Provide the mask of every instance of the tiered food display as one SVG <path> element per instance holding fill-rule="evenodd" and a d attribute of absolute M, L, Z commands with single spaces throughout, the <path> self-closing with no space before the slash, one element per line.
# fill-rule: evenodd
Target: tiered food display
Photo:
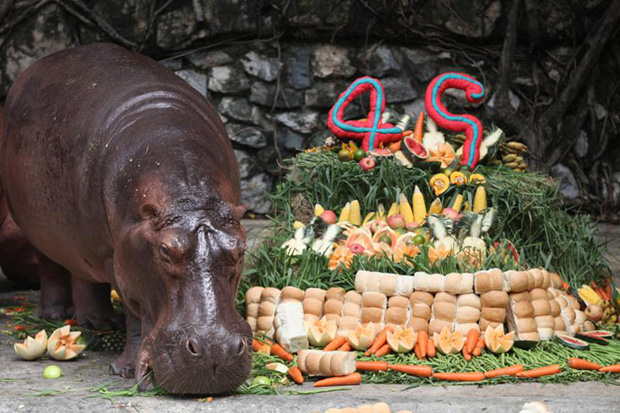
<path fill-rule="evenodd" d="M 498 127 L 485 131 L 478 119 L 468 114 L 451 114 L 442 102 L 442 93 L 449 88 L 463 89 L 469 102 L 478 103 L 484 98 L 484 86 L 468 75 L 447 72 L 434 78 L 427 88 L 425 112 L 400 114 L 385 109 L 385 93 L 378 79 L 359 78 L 342 93 L 329 114 L 327 125 L 332 134 L 322 146 L 302 152 L 291 162 L 288 176 L 273 193 L 273 235 L 254 251 L 241 286 L 247 318 L 254 332 L 255 372 L 278 371 L 297 383 L 321 377 L 314 386 L 351 385 L 363 382 L 388 383 L 516 382 L 522 380 L 565 382 L 584 380 L 610 380 L 620 369 L 620 344 L 615 337 L 619 301 L 600 247 L 593 241 L 594 225 L 588 217 L 570 215 L 562 209 L 556 185 L 549 177 L 526 171 L 527 148 L 521 142 L 509 141 Z M 364 118 L 349 118 L 346 106 L 366 93 L 370 96 L 370 109 Z"/>

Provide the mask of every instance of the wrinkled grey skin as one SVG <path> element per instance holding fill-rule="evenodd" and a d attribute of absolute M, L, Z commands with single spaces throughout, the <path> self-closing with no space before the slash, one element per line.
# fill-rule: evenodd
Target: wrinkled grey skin
<path fill-rule="evenodd" d="M 97 327 L 114 323 L 109 297 L 110 283 L 119 293 L 127 311 L 127 342 L 123 354 L 111 365 L 111 372 L 142 381 L 150 364 L 159 385 L 174 393 L 219 393 L 233 390 L 246 379 L 251 365 L 249 325 L 235 311 L 234 300 L 240 279 L 246 237 L 240 221 L 238 166 L 224 127 L 209 103 L 172 73 L 146 57 L 109 44 L 94 44 L 53 54 L 32 65 L 13 85 L 6 103 L 6 120 L 0 150 L 2 179 L 11 213 L 32 244 L 48 259 L 47 270 L 41 273 L 42 294 L 41 313 L 63 316 L 73 303 L 79 322 Z M 70 283 L 63 269 L 72 274 Z M 149 386 L 145 379 L 140 387 Z"/>

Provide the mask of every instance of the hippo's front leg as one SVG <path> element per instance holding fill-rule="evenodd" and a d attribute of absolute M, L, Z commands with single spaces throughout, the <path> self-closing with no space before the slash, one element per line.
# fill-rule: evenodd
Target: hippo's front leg
<path fill-rule="evenodd" d="M 109 370 L 111 374 L 119 375 L 126 378 L 131 378 L 135 376 L 135 372 L 137 356 L 140 349 L 141 341 L 141 322 L 139 318 L 132 314 L 129 310 L 125 310 L 126 322 L 126 341 L 123 353 L 111 363 Z"/>
<path fill-rule="evenodd" d="M 93 283 L 73 274 L 72 279 L 73 300 L 75 307 L 76 317 L 80 325 L 86 326 L 101 330 L 106 330 L 118 328 L 122 327 L 122 317 L 115 314 L 111 301 L 110 295 L 111 289 L 110 284 L 104 283 Z"/>
<path fill-rule="evenodd" d="M 71 277 L 68 271 L 42 254 L 37 252 L 39 263 L 38 273 L 40 280 L 40 285 L 41 293 L 40 302 L 36 310 L 36 315 L 41 318 L 47 319 L 62 320 L 72 317 L 74 311 L 71 293 Z"/>

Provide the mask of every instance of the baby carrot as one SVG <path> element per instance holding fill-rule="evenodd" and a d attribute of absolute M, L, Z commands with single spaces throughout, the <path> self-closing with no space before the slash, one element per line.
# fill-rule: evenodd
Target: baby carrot
<path fill-rule="evenodd" d="M 361 374 L 356 372 L 346 376 L 336 377 L 332 377 L 321 380 L 315 382 L 314 387 L 336 386 L 343 385 L 357 385 L 361 383 L 362 379 Z"/>
<path fill-rule="evenodd" d="M 526 378 L 535 378 L 543 376 L 556 374 L 562 371 L 558 364 L 551 365 L 535 369 L 524 371 L 520 373 L 517 373 L 517 377 Z"/>
<path fill-rule="evenodd" d="M 323 350 L 326 351 L 332 351 L 336 350 L 340 347 L 346 342 L 346 338 L 343 336 L 338 336 L 328 344 L 327 344 Z"/>
<path fill-rule="evenodd" d="M 303 384 L 304 380 L 302 373 L 298 367 L 297 366 L 293 366 L 289 368 L 288 373 L 294 382 L 298 384 Z"/>
<path fill-rule="evenodd" d="M 620 373 L 620 364 L 616 364 L 612 365 L 603 367 L 598 371 L 603 372 Z"/>
<path fill-rule="evenodd" d="M 474 372 L 472 373 L 433 373 L 433 377 L 440 380 L 455 381 L 481 381 L 485 379 L 484 373 L 478 372 Z"/>
<path fill-rule="evenodd" d="M 567 363 L 571 368 L 581 370 L 594 370 L 599 371 L 602 367 L 601 365 L 578 358 L 572 357 L 568 359 L 568 363 Z"/>
<path fill-rule="evenodd" d="M 471 354 L 477 346 L 479 337 L 480 337 L 480 331 L 477 329 L 471 328 L 467 335 L 465 346 L 467 347 L 467 352 Z"/>
<path fill-rule="evenodd" d="M 428 358 L 432 358 L 435 357 L 436 353 L 436 349 L 434 343 L 434 341 L 429 339 L 428 341 L 427 348 L 427 356 Z"/>
<path fill-rule="evenodd" d="M 516 374 L 524 371 L 524 367 L 520 364 L 519 364 L 508 367 L 501 368 L 485 372 L 484 374 L 485 378 L 492 378 L 501 376 L 512 375 L 516 375 Z"/>
<path fill-rule="evenodd" d="M 423 377 L 430 377 L 432 374 L 432 369 L 430 366 L 414 365 L 407 365 L 398 364 L 394 365 L 389 365 L 388 367 L 389 369 L 416 376 Z"/>
<path fill-rule="evenodd" d="M 276 343 L 271 348 L 271 354 L 277 356 L 286 361 L 291 361 L 294 359 L 293 355 L 292 355 L 286 351 L 283 347 Z"/>
<path fill-rule="evenodd" d="M 386 326 L 376 337 L 373 343 L 369 349 L 368 348 L 368 353 L 370 354 L 374 354 L 374 353 L 385 345 L 387 341 L 387 333 L 389 332 L 393 332 L 393 328 L 390 326 Z"/>
<path fill-rule="evenodd" d="M 413 137 L 416 141 L 421 142 L 422 142 L 424 126 L 424 112 L 420 111 L 419 117 L 418 117 L 414 131 Z"/>
<path fill-rule="evenodd" d="M 466 345 L 464 345 L 462 350 L 463 356 L 466 361 L 470 361 L 472 358 L 472 357 L 468 350 L 468 346 Z"/>
<path fill-rule="evenodd" d="M 341 351 L 351 351 L 352 349 L 350 343 L 346 342 L 336 350 Z"/>
<path fill-rule="evenodd" d="M 387 371 L 388 367 L 388 362 L 384 361 L 369 361 L 365 362 L 360 361 L 356 362 L 356 369 L 360 371 Z"/>
<path fill-rule="evenodd" d="M 425 331 L 419 331 L 418 334 L 417 340 L 419 344 L 419 348 L 421 359 L 427 358 L 426 357 L 427 349 L 429 337 L 427 332 Z"/>
<path fill-rule="evenodd" d="M 419 360 L 422 360 L 422 357 L 420 351 L 420 344 L 418 343 L 416 343 L 414 347 L 414 352 L 416 356 Z"/>
<path fill-rule="evenodd" d="M 375 352 L 375 356 L 380 357 L 385 355 L 389 353 L 390 352 L 390 348 L 389 344 L 384 344 L 380 349 Z"/>

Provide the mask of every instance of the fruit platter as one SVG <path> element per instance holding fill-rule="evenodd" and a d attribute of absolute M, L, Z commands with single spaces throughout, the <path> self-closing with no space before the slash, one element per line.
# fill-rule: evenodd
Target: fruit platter
<path fill-rule="evenodd" d="M 555 182 L 545 175 L 527 171 L 527 147 L 494 126 L 485 129 L 475 116 L 451 113 L 441 101 L 446 89 L 460 89 L 471 104 L 483 104 L 484 86 L 475 79 L 462 73 L 443 73 L 429 83 L 425 98 L 425 110 L 418 113 L 397 113 L 385 107 L 385 93 L 379 80 L 367 77 L 356 80 L 339 96 L 327 118 L 327 134 L 321 146 L 302 152 L 288 163 L 288 174 L 270 196 L 273 205 L 271 235 L 249 255 L 237 302 L 253 331 L 254 377 L 272 382 L 270 391 L 277 392 L 282 386 L 310 381 L 317 387 L 374 383 L 399 383 L 412 385 L 517 383 L 531 381 L 564 383 L 593 380 L 615 382 L 620 371 L 620 344 L 617 327 L 620 291 L 615 287 L 601 247 L 593 240 L 595 226 L 590 217 L 566 212 Z M 369 109 L 362 117 L 348 111 L 349 102 L 370 98 Z"/>

